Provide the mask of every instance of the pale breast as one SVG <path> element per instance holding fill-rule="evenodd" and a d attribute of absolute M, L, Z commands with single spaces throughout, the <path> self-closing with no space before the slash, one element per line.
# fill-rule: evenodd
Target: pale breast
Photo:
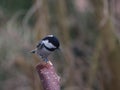
<path fill-rule="evenodd" d="M 48 56 L 51 52 L 46 49 L 47 48 L 44 48 L 37 50 L 37 54 L 41 56 L 43 58 L 47 58 Z"/>

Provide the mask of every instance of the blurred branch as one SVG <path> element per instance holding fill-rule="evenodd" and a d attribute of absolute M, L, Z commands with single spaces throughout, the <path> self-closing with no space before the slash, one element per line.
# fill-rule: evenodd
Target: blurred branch
<path fill-rule="evenodd" d="M 64 0 L 58 0 L 56 1 L 57 3 L 56 11 L 57 15 L 57 18 L 59 30 L 59 32 L 58 30 L 59 36 L 62 42 L 61 41 L 61 45 L 62 45 L 64 49 L 62 49 L 63 51 L 62 50 L 63 56 L 67 62 L 68 66 L 67 65 L 66 70 L 68 70 L 68 76 L 67 74 L 65 78 L 66 80 L 65 81 L 67 85 L 70 85 L 75 82 L 73 82 L 74 80 L 74 75 L 71 76 L 72 73 L 73 75 L 74 71 L 74 59 L 75 61 L 73 54 L 71 50 L 71 45 L 70 34 L 69 36 L 70 32 L 69 30 L 68 21 L 69 21 L 67 15 L 67 10 L 66 1 Z"/>
<path fill-rule="evenodd" d="M 63 42 L 63 45 L 69 45 L 70 44 L 69 41 L 70 43 L 69 32 L 67 20 L 68 19 L 67 16 L 67 8 L 65 4 L 67 3 L 63 0 L 58 0 L 57 3 L 58 7 L 56 11 L 57 11 L 58 27 L 60 28 L 59 32 L 61 36 L 60 36 Z"/>
<path fill-rule="evenodd" d="M 35 34 L 37 37 L 36 38 L 37 42 L 41 37 L 43 37 L 47 34 L 49 34 L 49 17 L 48 4 L 47 0 L 34 0 L 36 1 L 40 1 L 36 3 L 41 3 L 41 7 L 37 12 L 36 14 L 37 18 L 37 19 L 34 30 L 35 30 Z"/>
<path fill-rule="evenodd" d="M 108 82 L 107 83 L 109 76 L 105 77 L 104 76 L 102 77 L 103 81 L 104 82 L 100 84 L 105 84 L 103 85 L 105 90 L 120 90 L 119 84 L 120 76 L 119 69 L 117 68 L 119 68 L 118 62 L 120 65 L 120 61 L 118 60 L 119 56 L 117 56 L 120 51 L 120 49 L 118 52 L 119 47 L 118 43 L 115 42 L 119 40 L 118 39 L 114 33 L 115 32 L 113 24 L 111 20 L 111 17 L 110 17 L 112 13 L 111 8 L 110 10 L 108 3 L 109 5 L 108 1 L 109 2 L 108 0 L 91 0 L 91 2 L 94 8 L 95 19 L 97 22 L 97 30 L 101 31 L 99 36 L 101 39 L 99 42 L 99 38 L 97 43 L 98 47 L 100 45 L 98 44 L 102 45 L 101 52 L 106 52 L 104 56 L 99 53 L 99 56 L 100 57 L 95 59 L 98 60 L 94 62 L 97 62 L 95 63 L 92 62 L 91 68 L 91 72 L 94 72 L 94 73 L 91 73 L 90 78 L 89 76 L 90 83 L 89 83 L 92 88 L 93 84 L 93 83 L 96 77 L 93 77 L 98 73 L 96 73 L 98 70 L 97 68 L 99 64 L 97 64 L 97 67 L 96 64 L 97 63 L 101 56 L 102 59 L 100 60 L 104 60 L 104 58 L 105 58 L 111 71 L 112 71 L 112 78 L 108 80 L 110 81 Z M 98 57 L 98 54 L 97 56 L 93 56 L 93 60 L 94 60 L 94 57 Z M 108 13 L 106 14 L 102 11 L 106 10 L 104 11 Z M 98 53 L 98 52 L 99 51 L 95 52 L 93 53 Z M 100 20 L 105 20 L 104 22 Z M 109 58 L 111 57 L 115 57 L 113 58 Z M 101 25 L 102 23 L 102 27 Z M 97 48 L 99 49 L 99 47 Z M 117 64 L 118 66 L 116 66 Z M 115 58 L 116 57 L 116 60 Z M 116 78 L 113 78 L 114 77 Z M 101 42 L 101 44 L 100 43 Z"/>
<path fill-rule="evenodd" d="M 89 72 L 88 85 L 89 89 L 92 90 L 91 88 L 92 88 L 95 78 L 96 77 L 99 65 L 99 60 L 102 49 L 103 48 L 102 43 L 101 37 L 99 37 L 96 43 L 96 45 L 94 53 L 91 60 L 91 67 Z"/>
<path fill-rule="evenodd" d="M 23 15 L 24 11 L 19 11 L 15 13 L 7 23 L 7 28 L 8 30 L 12 30 L 13 29 L 13 25 L 15 25 L 14 21 L 15 22 L 17 22 L 18 18 L 22 15 Z"/>
<path fill-rule="evenodd" d="M 41 10 L 41 2 L 40 1 L 42 0 L 36 0 L 35 4 L 30 8 L 26 14 L 23 19 L 23 22 L 22 22 L 24 30 L 29 30 L 29 26 L 28 23 L 30 19 L 32 16 L 33 15 L 35 14 L 38 9 Z"/>
<path fill-rule="evenodd" d="M 23 73 L 23 75 L 24 73 L 29 80 L 30 84 L 30 85 L 33 90 L 41 90 L 42 85 L 41 84 L 38 79 L 40 78 L 36 76 L 38 75 L 34 72 L 36 72 L 34 68 L 31 64 L 26 62 L 25 58 L 21 56 L 22 57 L 17 57 L 15 63 L 16 68 L 19 68 Z"/>
<path fill-rule="evenodd" d="M 41 39 L 39 38 L 42 38 L 48 34 L 49 34 L 49 17 L 48 4 L 47 0 L 35 0 L 35 4 L 36 2 L 38 6 L 39 4 L 40 6 L 36 13 L 35 12 L 36 16 L 36 19 L 37 17 L 36 22 L 34 28 L 35 42 L 37 42 Z M 36 57 L 34 57 L 36 63 L 39 62 L 39 59 Z"/>

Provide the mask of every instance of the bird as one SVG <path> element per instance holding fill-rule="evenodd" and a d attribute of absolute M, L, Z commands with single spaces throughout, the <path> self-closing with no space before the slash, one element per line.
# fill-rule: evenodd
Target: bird
<path fill-rule="evenodd" d="M 30 52 L 36 54 L 39 56 L 44 60 L 42 61 L 48 62 L 49 61 L 48 58 L 49 55 L 56 50 L 60 49 L 60 47 L 59 49 L 60 45 L 59 41 L 56 36 L 52 35 L 47 35 L 47 36 L 40 40 L 36 46 L 36 48 Z"/>

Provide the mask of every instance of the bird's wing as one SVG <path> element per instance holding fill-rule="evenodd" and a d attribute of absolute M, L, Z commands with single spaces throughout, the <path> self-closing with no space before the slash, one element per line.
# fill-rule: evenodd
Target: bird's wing
<path fill-rule="evenodd" d="M 44 42 L 43 44 L 41 40 L 36 46 L 36 48 L 42 49 L 44 45 Z"/>

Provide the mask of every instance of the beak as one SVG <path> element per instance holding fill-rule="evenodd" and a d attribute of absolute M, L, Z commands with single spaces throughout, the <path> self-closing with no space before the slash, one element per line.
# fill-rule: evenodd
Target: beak
<path fill-rule="evenodd" d="M 35 49 L 30 51 L 30 53 L 31 53 L 35 54 L 37 50 L 37 48 Z"/>

